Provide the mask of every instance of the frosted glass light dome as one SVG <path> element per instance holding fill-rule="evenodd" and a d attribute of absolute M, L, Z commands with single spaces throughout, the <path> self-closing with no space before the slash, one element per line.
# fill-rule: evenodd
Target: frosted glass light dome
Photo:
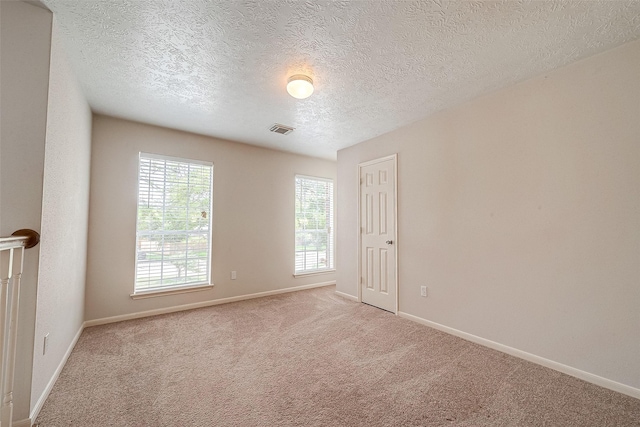
<path fill-rule="evenodd" d="M 314 90 L 313 83 L 312 79 L 307 76 L 303 75 L 293 75 L 288 79 L 287 88 L 287 92 L 293 97 L 299 99 L 304 99 L 308 97 L 312 94 Z"/>

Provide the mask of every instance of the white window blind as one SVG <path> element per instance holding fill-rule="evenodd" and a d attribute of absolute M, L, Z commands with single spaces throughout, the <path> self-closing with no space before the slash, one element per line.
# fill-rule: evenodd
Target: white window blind
<path fill-rule="evenodd" d="M 140 153 L 139 164 L 135 292 L 159 290 L 202 284 L 210 284 L 210 256 L 213 166 L 209 163 L 150 154 Z"/>
<path fill-rule="evenodd" d="M 295 180 L 295 274 L 315 272 L 334 269 L 333 205 L 333 180 L 296 175 Z"/>

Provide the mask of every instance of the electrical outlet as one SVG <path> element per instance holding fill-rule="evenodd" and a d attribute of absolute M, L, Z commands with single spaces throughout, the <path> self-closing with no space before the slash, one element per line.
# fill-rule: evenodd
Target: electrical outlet
<path fill-rule="evenodd" d="M 43 349 L 43 355 L 47 355 L 46 354 L 48 348 L 49 338 L 49 333 L 48 333 L 44 336 Z"/>
<path fill-rule="evenodd" d="M 427 297 L 427 287 L 425 286 L 421 286 L 420 293 L 421 291 L 421 297 Z"/>
<path fill-rule="evenodd" d="M 236 272 L 237 271 L 231 271 L 231 280 L 236 280 L 237 277 Z"/>

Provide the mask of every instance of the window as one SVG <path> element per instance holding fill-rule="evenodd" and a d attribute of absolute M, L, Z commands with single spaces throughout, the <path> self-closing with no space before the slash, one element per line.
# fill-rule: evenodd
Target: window
<path fill-rule="evenodd" d="M 297 175 L 295 179 L 295 274 L 300 274 L 325 271 L 334 269 L 333 207 L 333 181 L 328 179 L 316 178 Z"/>
<path fill-rule="evenodd" d="M 213 167 L 211 163 L 140 153 L 139 162 L 136 261 L 135 293 L 170 290 L 176 288 L 205 284 L 210 286 L 210 257 Z"/>

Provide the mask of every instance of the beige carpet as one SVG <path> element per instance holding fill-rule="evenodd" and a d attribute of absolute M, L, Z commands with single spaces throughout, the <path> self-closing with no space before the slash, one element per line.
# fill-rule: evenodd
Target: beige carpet
<path fill-rule="evenodd" d="M 35 423 L 38 427 L 73 426 L 488 426 L 640 426 L 640 401 L 397 317 L 372 307 L 336 297 L 333 287 L 312 290 L 89 328 L 85 330 Z"/>

